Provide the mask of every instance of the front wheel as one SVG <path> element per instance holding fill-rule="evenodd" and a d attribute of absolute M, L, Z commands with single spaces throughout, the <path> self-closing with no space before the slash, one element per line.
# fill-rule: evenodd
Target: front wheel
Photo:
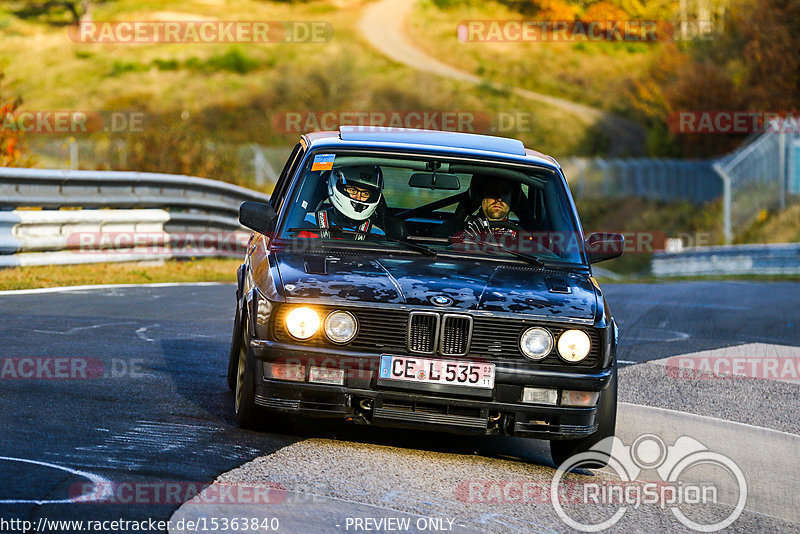
<path fill-rule="evenodd" d="M 237 379 L 237 371 L 240 349 L 242 345 L 243 331 L 240 309 L 240 304 L 238 301 L 234 319 L 234 323 L 229 358 L 227 373 L 227 385 L 232 392 L 236 389 Z"/>
<path fill-rule="evenodd" d="M 235 398 L 235 416 L 237 424 L 242 428 L 254 428 L 258 421 L 259 409 L 255 403 L 255 390 L 256 366 L 254 358 L 249 354 L 246 328 L 242 327 L 236 367 Z M 246 323 L 243 315 L 241 323 Z"/>
<path fill-rule="evenodd" d="M 598 427 L 597 431 L 589 436 L 583 438 L 567 440 L 554 440 L 550 441 L 551 458 L 557 467 L 573 456 L 590 450 L 597 451 L 606 460 L 591 460 L 583 461 L 578 465 L 585 468 L 598 469 L 606 466 L 611 453 L 611 442 L 607 440 L 601 448 L 593 447 L 602 440 L 614 435 L 617 409 L 617 370 L 615 366 L 610 382 L 605 390 L 601 393 L 596 416 Z"/>

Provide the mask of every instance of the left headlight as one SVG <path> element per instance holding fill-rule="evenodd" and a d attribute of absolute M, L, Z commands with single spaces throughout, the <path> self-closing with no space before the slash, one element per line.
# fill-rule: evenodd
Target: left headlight
<path fill-rule="evenodd" d="M 584 331 L 572 329 L 573 330 L 567 330 L 560 335 L 557 346 L 558 351 L 561 358 L 570 363 L 577 363 L 585 359 L 589 354 L 591 347 L 591 342 L 589 337 Z"/>
<path fill-rule="evenodd" d="M 320 324 L 320 320 L 318 315 L 313 309 L 306 307 L 298 307 L 291 310 L 287 315 L 285 321 L 288 332 L 295 338 L 301 340 L 306 340 L 312 337 L 319 330 Z"/>
<path fill-rule="evenodd" d="M 327 317 L 324 324 L 324 330 L 326 335 L 332 342 L 341 344 L 350 342 L 355 337 L 357 330 L 357 319 L 350 313 L 345 311 L 337 310 L 330 313 Z"/>

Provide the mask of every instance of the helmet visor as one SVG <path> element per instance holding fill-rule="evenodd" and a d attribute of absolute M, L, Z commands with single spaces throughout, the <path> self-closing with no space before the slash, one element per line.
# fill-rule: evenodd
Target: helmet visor
<path fill-rule="evenodd" d="M 361 182 L 344 179 L 337 182 L 336 187 L 341 193 L 352 200 L 371 204 L 377 202 L 380 196 L 380 191 L 376 188 L 370 185 Z"/>

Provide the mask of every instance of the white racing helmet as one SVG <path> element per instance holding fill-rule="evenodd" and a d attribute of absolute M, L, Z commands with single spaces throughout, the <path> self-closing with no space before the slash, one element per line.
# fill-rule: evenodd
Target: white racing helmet
<path fill-rule="evenodd" d="M 367 219 L 375 212 L 381 197 L 383 186 L 383 177 L 380 167 L 373 165 L 362 165 L 336 168 L 332 170 L 328 182 L 328 195 L 331 203 L 341 214 L 353 220 L 362 221 Z M 357 187 L 355 196 L 350 193 Z"/>

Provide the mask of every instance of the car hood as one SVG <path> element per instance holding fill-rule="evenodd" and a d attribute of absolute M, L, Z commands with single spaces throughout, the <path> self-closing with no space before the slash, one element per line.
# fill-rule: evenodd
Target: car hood
<path fill-rule="evenodd" d="M 431 258 L 419 256 L 369 258 L 365 255 L 331 253 L 324 255 L 288 252 L 277 252 L 275 258 L 285 298 L 292 302 L 357 303 L 389 303 L 414 306 L 433 306 L 436 297 L 445 297 L 451 299 L 440 304 L 446 307 L 473 310 L 526 313 L 555 317 L 594 319 L 597 307 L 597 295 L 587 274 L 573 273 L 538 269 L 533 266 L 502 264 L 471 259 Z"/>

